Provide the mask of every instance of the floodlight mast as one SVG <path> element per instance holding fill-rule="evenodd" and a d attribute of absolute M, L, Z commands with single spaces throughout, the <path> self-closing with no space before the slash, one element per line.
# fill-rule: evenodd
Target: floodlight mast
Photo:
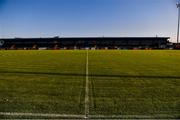
<path fill-rule="evenodd" d="M 180 27 L 180 3 L 177 4 L 178 12 L 178 22 L 177 35 L 177 43 L 179 43 L 179 33 L 180 29 L 179 31 Z"/>

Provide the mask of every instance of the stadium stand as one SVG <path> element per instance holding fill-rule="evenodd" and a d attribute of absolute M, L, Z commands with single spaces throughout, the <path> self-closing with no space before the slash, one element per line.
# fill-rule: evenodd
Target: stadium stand
<path fill-rule="evenodd" d="M 56 37 L 52 38 L 18 38 L 4 39 L 0 39 L 0 49 L 9 50 L 19 50 L 23 49 L 27 50 L 46 49 L 164 49 L 168 47 L 169 41 L 169 37 L 89 37 L 63 38 Z"/>

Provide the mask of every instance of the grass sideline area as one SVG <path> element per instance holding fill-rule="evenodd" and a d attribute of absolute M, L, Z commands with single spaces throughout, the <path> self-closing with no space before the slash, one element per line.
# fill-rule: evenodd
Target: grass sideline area
<path fill-rule="evenodd" d="M 148 51 L 144 50 L 140 51 L 136 50 L 122 50 L 124 51 L 112 50 L 108 51 L 102 50 L 97 51 L 88 51 L 88 62 L 89 96 L 89 115 L 95 118 L 99 116 L 101 118 L 111 118 L 111 116 L 123 118 L 130 116 L 140 117 L 143 116 L 151 116 L 155 118 L 176 118 L 180 118 L 180 62 L 180 51 L 162 50 Z M 0 51 L 0 112 L 33 113 L 51 114 L 84 115 L 85 108 L 86 66 L 87 51 L 83 50 L 64 50 L 60 51 Z M 0 118 L 14 118 L 14 116 L 8 116 L 0 115 Z M 19 115 L 18 118 L 22 118 Z"/>
<path fill-rule="evenodd" d="M 8 112 L 47 113 L 75 114 L 84 114 L 84 86 L 85 82 L 84 77 L 80 74 L 84 74 L 85 68 L 84 52 L 63 51 L 0 51 L 0 86 L 0 112 Z"/>

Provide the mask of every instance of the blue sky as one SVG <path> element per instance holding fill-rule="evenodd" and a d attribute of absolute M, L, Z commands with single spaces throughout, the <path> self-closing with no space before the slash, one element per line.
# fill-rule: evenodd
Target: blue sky
<path fill-rule="evenodd" d="M 157 35 L 162 37 L 166 36 L 171 37 L 174 42 L 176 37 L 177 21 L 177 9 L 175 5 L 176 0 L 0 0 L 0 37 L 6 38 L 9 37 L 51 37 L 55 36 L 66 37 L 91 36 L 95 37 L 108 36 L 117 37 L 148 36 L 152 37 Z"/>

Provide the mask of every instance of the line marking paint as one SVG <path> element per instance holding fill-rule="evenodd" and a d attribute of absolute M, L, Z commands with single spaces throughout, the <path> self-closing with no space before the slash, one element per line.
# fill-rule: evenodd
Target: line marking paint
<path fill-rule="evenodd" d="M 31 117 L 29 116 L 34 117 L 56 117 L 71 118 L 84 118 L 84 115 L 77 115 L 63 114 L 54 114 L 40 113 L 25 113 L 11 112 L 0 112 L 0 115 L 11 116 L 27 116 Z"/>
<path fill-rule="evenodd" d="M 89 67 L 88 69 L 89 63 L 89 54 L 87 49 L 86 56 L 86 81 L 85 94 L 85 119 L 88 119 L 89 115 L 89 77 L 88 79 L 89 75 Z"/>
<path fill-rule="evenodd" d="M 64 114 L 58 114 L 42 113 L 26 113 L 10 112 L 0 112 L 0 115 L 9 116 L 18 116 L 33 117 L 43 117 L 58 118 L 56 117 L 71 119 L 85 119 L 83 118 L 88 119 L 132 119 L 136 118 L 141 119 L 150 119 L 159 118 L 163 119 L 166 118 L 164 119 L 171 118 L 169 119 L 173 118 L 172 119 L 176 116 L 179 116 L 179 114 L 171 115 L 160 114 L 156 114 L 151 116 L 145 115 L 90 115 L 86 116 L 82 115 Z"/>

